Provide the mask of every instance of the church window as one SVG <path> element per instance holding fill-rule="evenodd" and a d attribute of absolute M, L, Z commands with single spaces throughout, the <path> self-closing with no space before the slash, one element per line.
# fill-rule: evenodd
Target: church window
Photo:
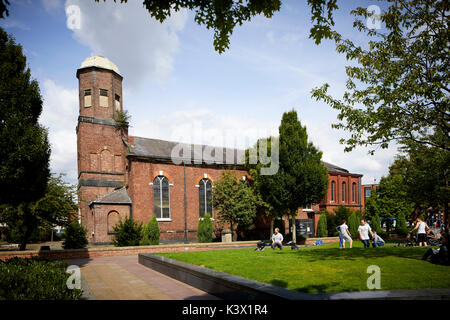
<path fill-rule="evenodd" d="M 154 200 L 154 213 L 157 219 L 170 219 L 170 194 L 169 183 L 168 179 L 164 176 L 158 176 L 153 180 Z"/>
<path fill-rule="evenodd" d="M 213 217 L 212 196 L 212 182 L 208 178 L 204 178 L 200 181 L 199 186 L 199 213 L 200 217 L 204 217 L 207 212 L 210 216 Z"/>

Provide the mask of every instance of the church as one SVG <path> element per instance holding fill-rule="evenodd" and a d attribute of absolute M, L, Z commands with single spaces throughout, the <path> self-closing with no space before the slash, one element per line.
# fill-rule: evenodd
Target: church
<path fill-rule="evenodd" d="M 218 150 L 213 147 L 202 145 L 190 145 L 169 141 L 133 136 L 129 136 L 127 128 L 121 130 L 116 120 L 117 114 L 123 112 L 122 77 L 116 65 L 103 56 L 93 56 L 84 60 L 76 73 L 79 83 L 79 113 L 77 127 L 78 196 L 81 222 L 86 229 L 89 243 L 108 243 L 112 241 L 114 234 L 113 228 L 119 220 L 128 217 L 144 224 L 155 214 L 161 232 L 160 241 L 197 241 L 196 231 L 199 219 L 209 212 L 214 219 L 214 209 L 211 202 L 214 184 L 224 170 L 234 170 L 239 177 L 246 179 L 251 178 L 238 158 L 244 151 L 234 149 L 224 148 L 220 157 L 213 157 L 213 161 L 200 157 L 206 150 L 212 150 L 212 154 Z M 312 204 L 304 208 L 299 208 L 296 219 L 297 233 L 314 236 L 320 212 L 324 210 L 331 211 L 341 204 L 354 210 L 362 209 L 361 192 L 361 174 L 351 173 L 346 169 L 324 162 L 328 170 L 329 184 L 327 195 L 319 204 Z M 270 224 L 262 218 L 259 222 L 255 222 L 257 229 L 263 230 L 268 237 Z M 180 158 L 174 158 L 173 151 L 181 146 L 191 154 Z M 218 227 L 216 237 L 221 235 Z"/>

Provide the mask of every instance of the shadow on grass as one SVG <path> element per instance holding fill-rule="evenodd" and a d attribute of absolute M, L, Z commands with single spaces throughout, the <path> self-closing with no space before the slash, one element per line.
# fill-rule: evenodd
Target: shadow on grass
<path fill-rule="evenodd" d="M 372 258 L 393 257 L 397 257 L 415 260 L 420 260 L 428 248 L 424 247 L 420 248 L 390 247 L 383 247 L 379 248 L 351 248 L 343 249 L 335 248 L 313 249 L 308 249 L 289 252 L 290 251 L 282 252 L 277 252 L 277 254 L 292 254 L 301 256 L 302 259 L 305 259 L 309 262 L 328 260 L 358 260 L 362 258 Z"/>
<path fill-rule="evenodd" d="M 284 288 L 287 288 L 288 284 L 286 281 L 281 280 L 277 279 L 274 279 L 270 281 L 270 285 L 271 283 L 272 285 Z"/>

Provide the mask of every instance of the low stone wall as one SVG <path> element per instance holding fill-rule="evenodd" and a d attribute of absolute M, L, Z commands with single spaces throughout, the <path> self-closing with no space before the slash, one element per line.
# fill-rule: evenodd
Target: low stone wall
<path fill-rule="evenodd" d="M 98 248 L 76 249 L 42 251 L 6 251 L 0 252 L 0 260 L 4 260 L 15 257 L 27 258 L 36 257 L 42 257 L 54 260 L 79 259 L 82 258 L 93 258 L 113 256 L 136 255 L 140 253 L 174 252 L 189 251 L 197 251 L 212 250 L 234 248 L 242 246 L 251 247 L 256 245 L 257 241 L 238 241 L 240 242 L 224 243 L 200 243 L 178 244 L 159 245 L 147 246 L 123 247 L 106 247 Z"/>
<path fill-rule="evenodd" d="M 170 244 L 151 246 L 117 247 L 103 247 L 97 248 L 93 247 L 85 249 L 52 250 L 48 251 L 39 251 L 35 250 L 21 251 L 0 251 L 0 260 L 5 260 L 14 257 L 30 258 L 33 257 L 42 257 L 54 260 L 79 259 L 82 258 L 94 258 L 111 256 L 134 255 L 141 253 L 173 252 L 188 251 L 198 251 L 234 248 L 241 246 L 251 247 L 254 246 L 255 248 L 258 241 L 237 241 L 229 243 L 216 242 L 212 243 L 199 243 L 177 244 Z M 336 237 L 330 237 L 326 238 L 310 238 L 306 240 L 305 245 L 313 245 L 317 240 L 321 240 L 325 243 L 338 242 L 340 238 Z"/>

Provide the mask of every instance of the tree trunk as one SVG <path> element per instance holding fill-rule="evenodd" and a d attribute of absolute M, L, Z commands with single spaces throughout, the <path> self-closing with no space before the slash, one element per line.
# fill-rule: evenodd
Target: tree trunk
<path fill-rule="evenodd" d="M 270 224 L 269 237 L 270 240 L 272 236 L 272 234 L 274 231 L 274 217 L 272 216 Z"/>
<path fill-rule="evenodd" d="M 295 219 L 295 215 L 292 215 L 291 219 L 292 223 L 292 242 L 295 243 L 296 243 L 296 230 Z"/>

